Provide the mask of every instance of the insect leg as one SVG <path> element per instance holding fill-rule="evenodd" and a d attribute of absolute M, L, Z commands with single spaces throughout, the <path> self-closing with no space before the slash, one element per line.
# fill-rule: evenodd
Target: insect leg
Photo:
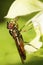
<path fill-rule="evenodd" d="M 21 33 L 22 29 L 26 26 L 26 23 L 25 23 L 20 30 Z M 32 24 L 31 20 L 28 25 L 31 25 L 32 25 Z M 29 31 L 32 27 L 28 29 Z M 31 26 L 29 26 L 29 27 L 30 27 Z"/>

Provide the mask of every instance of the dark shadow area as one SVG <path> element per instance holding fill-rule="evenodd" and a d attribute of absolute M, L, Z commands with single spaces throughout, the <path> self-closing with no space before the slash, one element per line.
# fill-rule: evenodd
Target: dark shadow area
<path fill-rule="evenodd" d="M 2 24 L 4 25 L 6 23 L 7 24 L 7 22 L 9 21 L 9 19 L 5 19 L 5 18 L 0 19 L 0 26 Z M 6 21 L 8 21 L 6 22 Z"/>
<path fill-rule="evenodd" d="M 42 2 L 43 2 L 43 0 L 38 0 Z"/>
<path fill-rule="evenodd" d="M 6 22 L 8 22 L 12 19 L 8 18 L 1 18 L 0 20 L 0 24 L 2 24 Z"/>
<path fill-rule="evenodd" d="M 0 20 L 0 25 L 6 22 L 4 18 L 3 18 L 1 19 Z"/>
<path fill-rule="evenodd" d="M 2 19 L 7 13 L 9 9 L 9 8 L 13 2 L 14 1 L 16 0 L 0 0 L 0 19 Z"/>

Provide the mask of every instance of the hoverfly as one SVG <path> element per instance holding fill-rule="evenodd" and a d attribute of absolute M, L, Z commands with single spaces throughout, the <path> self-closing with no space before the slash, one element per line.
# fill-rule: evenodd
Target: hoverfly
<path fill-rule="evenodd" d="M 8 22 L 7 23 L 7 27 L 9 30 L 10 35 L 12 36 L 16 43 L 17 48 L 20 56 L 21 58 L 22 63 L 24 63 L 25 58 L 26 60 L 26 55 L 25 51 L 24 46 L 23 38 L 19 30 L 18 29 L 18 25 L 16 25 L 16 22 L 12 21 Z"/>
<path fill-rule="evenodd" d="M 26 43 L 30 43 L 28 42 L 26 42 L 23 40 L 23 38 L 20 32 L 21 32 L 23 28 L 25 25 L 19 30 L 18 27 L 18 23 L 17 25 L 16 20 L 14 21 L 15 20 L 8 22 L 7 23 L 7 29 L 9 29 L 9 32 L 10 34 L 13 38 L 14 39 L 18 50 L 18 51 L 22 62 L 23 64 L 26 59 L 26 53 L 24 47 L 24 42 Z M 36 48 L 32 45 L 30 44 L 26 44 L 30 46 L 31 46 L 36 49 L 38 48 Z M 32 27 L 28 29 L 29 30 L 31 30 Z M 28 23 L 31 24 L 31 23 L 32 22 Z"/>

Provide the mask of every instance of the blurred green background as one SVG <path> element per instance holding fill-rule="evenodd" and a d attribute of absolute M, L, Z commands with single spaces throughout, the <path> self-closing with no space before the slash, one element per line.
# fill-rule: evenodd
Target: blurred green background
<path fill-rule="evenodd" d="M 0 20 L 0 65 L 23 65 L 21 61 L 20 57 L 17 50 L 15 41 L 13 39 L 10 35 L 7 29 L 7 21 L 10 21 L 10 19 L 5 19 L 1 22 Z M 42 48 L 37 51 L 38 52 L 32 53 L 30 54 L 26 53 L 26 60 L 24 64 L 25 65 L 37 65 L 35 64 L 43 65 L 43 48 Z M 25 32 L 21 32 L 22 36 L 23 34 L 23 38 L 25 41 L 29 41 L 30 42 L 36 35 L 36 34 L 33 27 L 30 31 Z M 25 24 L 27 19 L 27 17 L 25 21 L 25 17 L 19 17 L 18 23 L 19 27 L 20 28 L 21 28 L 20 23 L 23 27 L 23 24 Z M 25 30 L 27 27 L 24 27 Z"/>
<path fill-rule="evenodd" d="M 10 6 L 14 0 L 0 0 L 0 65 L 39 65 L 37 64 L 42 65 L 43 65 L 43 47 L 38 50 L 37 52 L 33 53 L 30 54 L 26 53 L 26 60 L 24 64 L 22 64 L 20 57 L 17 50 L 15 41 L 13 39 L 10 35 L 7 29 L 7 20 L 9 23 L 10 19 L 3 19 L 3 18 L 7 13 L 8 10 Z M 36 35 L 35 30 L 34 32 L 34 28 L 33 28 L 29 31 L 25 32 L 21 32 L 22 36 L 23 34 L 23 38 L 25 41 L 29 41 L 30 42 Z M 29 19 L 37 13 L 32 14 L 34 13 L 31 14 L 26 16 L 19 17 L 18 24 L 20 30 L 22 24 L 22 27 L 26 22 L 27 20 L 28 22 L 28 18 Z M 24 29 L 27 29 L 29 27 L 24 27 Z M 33 26 L 33 25 L 32 24 L 32 26 Z"/>

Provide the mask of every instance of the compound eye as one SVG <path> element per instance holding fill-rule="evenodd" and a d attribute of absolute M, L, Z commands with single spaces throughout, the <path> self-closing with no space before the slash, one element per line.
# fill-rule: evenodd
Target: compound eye
<path fill-rule="evenodd" d="M 12 22 L 8 22 L 10 23 L 7 22 L 7 26 L 8 29 L 12 29 L 14 25 Z"/>
<path fill-rule="evenodd" d="M 12 29 L 13 27 L 13 23 L 9 23 L 9 28 Z"/>

